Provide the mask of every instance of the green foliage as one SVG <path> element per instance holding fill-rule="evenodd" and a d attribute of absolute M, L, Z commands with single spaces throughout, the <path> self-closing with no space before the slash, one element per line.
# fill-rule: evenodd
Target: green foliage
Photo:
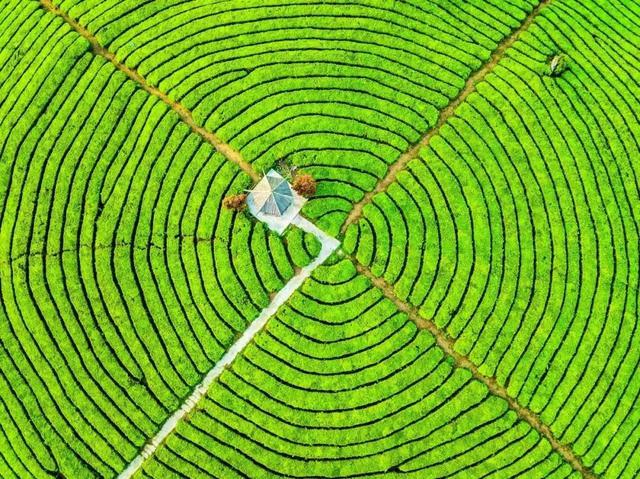
<path fill-rule="evenodd" d="M 244 214 L 221 209 L 223 197 L 246 189 L 250 179 L 200 139 L 168 108 L 91 51 L 87 41 L 34 0 L 6 0 L 0 4 L 0 474 L 1 478 L 116 477 L 281 287 L 320 251 L 316 239 L 293 228 L 281 239 Z M 594 472 L 605 479 L 632 478 L 640 474 L 638 310 L 640 221 L 639 10 L 633 1 L 557 0 L 545 8 L 423 151 L 364 211 L 364 218 L 345 233 L 343 249 L 456 341 L 455 347 L 529 409 Z M 435 124 L 439 114 L 507 35 L 519 27 L 538 2 L 533 0 L 441 2 L 369 0 L 358 2 L 55 0 L 56 5 L 97 37 L 102 45 L 168 95 L 192 111 L 196 122 L 230 143 L 259 171 L 283 160 L 318 179 L 318 192 L 303 210 L 319 226 L 335 236 L 356 202 L 373 189 L 392 163 Z M 210 391 L 209 397 L 148 464 L 140 477 L 324 477 L 577 478 L 570 466 L 526 423 L 465 370 L 455 368 L 427 332 L 420 331 L 338 253 L 298 291 Z"/>
<path fill-rule="evenodd" d="M 222 199 L 231 191 L 242 191 L 250 180 L 192 132 L 164 104 L 146 94 L 109 64 L 87 51 L 87 44 L 56 17 L 37 7 L 37 2 L 11 2 L 0 5 L 0 56 L 7 53 L 7 42 L 19 45 L 25 55 L 0 72 L 0 148 L 3 165 L 0 199 L 0 477 L 47 478 L 59 471 L 68 478 L 115 477 L 209 370 L 270 299 L 293 276 L 294 268 L 283 241 L 246 216 L 221 209 Z"/>
<path fill-rule="evenodd" d="M 592 2 L 554 2 L 521 37 L 498 67 L 456 113 L 430 145 L 365 212 L 365 218 L 347 233 L 348 244 L 358 259 L 392 284 L 396 292 L 456 340 L 456 349 L 504 386 L 518 402 L 536 412 L 562 442 L 567 443 L 597 473 L 612 478 L 637 476 L 639 470 L 638 397 L 640 377 L 632 372 L 639 366 L 640 335 L 636 334 L 638 311 L 640 195 L 639 182 L 640 88 L 630 77 L 637 77 L 638 34 L 626 28 L 627 6 L 617 1 L 606 11 Z M 547 57 L 558 50 L 571 52 L 571 70 L 554 79 L 545 76 Z M 615 48 L 593 40 L 593 36 L 606 37 Z"/>
<path fill-rule="evenodd" d="M 189 477 L 353 477 L 363 473 L 375 477 L 515 477 L 519 472 L 529 477 L 571 477 L 572 470 L 549 446 L 500 399 L 490 395 L 484 385 L 472 379 L 468 371 L 454 368 L 427 332 L 421 332 L 363 277 L 356 274 L 352 263 L 346 260 L 329 267 L 322 267 L 287 304 L 233 366 L 212 389 L 201 410 L 182 425 L 144 469 L 140 477 L 163 478 L 173 474 Z"/>
<path fill-rule="evenodd" d="M 469 74 L 481 65 L 504 37 L 517 27 L 536 2 L 532 0 L 498 1 L 467 0 L 462 4 L 386 1 L 347 2 L 238 0 L 189 4 L 182 0 L 143 2 L 136 0 L 60 0 L 58 5 L 89 28 L 116 56 L 194 112 L 196 120 L 239 150 L 258 172 L 286 160 L 289 164 L 301 167 L 319 182 L 318 194 L 304 211 L 332 234 L 337 232 L 354 202 L 360 200 L 386 172 L 387 167 L 436 122 L 439 110 L 458 94 Z"/>
<path fill-rule="evenodd" d="M 299 267 L 307 266 L 320 252 L 321 245 L 318 239 L 314 236 L 304 232 L 297 228 L 291 227 L 287 232 L 285 236 L 285 240 L 292 263 Z"/>

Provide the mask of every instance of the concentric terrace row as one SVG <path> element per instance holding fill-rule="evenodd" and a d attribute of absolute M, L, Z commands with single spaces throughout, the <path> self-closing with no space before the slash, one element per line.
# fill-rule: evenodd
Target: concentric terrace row
<path fill-rule="evenodd" d="M 38 477 L 60 473 L 66 476 L 114 476 L 152 434 L 248 322 L 292 273 L 292 265 L 305 263 L 313 253 L 294 231 L 288 248 L 242 216 L 220 215 L 220 199 L 229 191 L 245 188 L 247 180 L 195 136 L 162 104 L 148 96 L 109 65 L 87 53 L 87 44 L 56 17 L 40 10 L 37 2 L 14 0 L 4 4 L 0 13 L 3 66 L 0 78 L 2 125 L 0 240 L 2 388 L 1 460 L 3 476 Z M 362 67 L 376 75 L 365 82 L 378 84 L 384 68 Z M 489 50 L 466 48 L 475 52 L 474 67 Z M 392 97 L 387 84 L 384 103 Z M 504 24 L 495 31 L 509 31 Z"/>
<path fill-rule="evenodd" d="M 357 274 L 351 261 L 343 260 L 332 266 L 321 267 L 270 323 L 228 372 L 224 373 L 196 414 L 182 424 L 138 477 L 153 478 L 258 477 L 321 478 L 342 477 L 517 478 L 574 478 L 579 477 L 528 424 L 521 422 L 504 401 L 491 395 L 483 384 L 473 379 L 468 371 L 455 368 L 426 331 L 420 331 L 365 278 Z"/>
<path fill-rule="evenodd" d="M 505 36 L 518 27 L 536 2 L 531 0 L 443 2 L 359 0 L 353 1 L 285 0 L 241 0 L 206 2 L 195 0 L 174 0 L 159 2 L 132 0 L 62 0 L 53 2 L 93 33 L 104 47 L 115 53 L 119 60 L 138 70 L 149 81 L 193 111 L 197 121 L 242 152 L 258 171 L 283 158 L 304 167 L 320 181 L 318 195 L 304 211 L 330 232 L 336 233 L 353 204 L 385 174 L 387 167 L 435 123 L 438 113 L 461 89 L 472 71 L 478 69 Z"/>
<path fill-rule="evenodd" d="M 345 243 L 365 265 L 394 286 L 397 295 L 414 305 L 456 341 L 456 349 L 476 363 L 484 374 L 496 377 L 519 403 L 538 413 L 562 442 L 569 444 L 595 472 L 611 478 L 636 477 L 640 472 L 640 336 L 638 332 L 640 184 L 640 83 L 640 31 L 640 6 L 626 2 L 584 2 L 561 0 L 546 9 L 496 69 L 459 110 L 426 151 L 399 176 L 398 181 L 366 208 L 363 220 L 349 231 Z M 570 69 L 557 79 L 543 75 L 548 56 L 565 51 L 570 58 Z"/>
<path fill-rule="evenodd" d="M 11 1 L 0 6 L 1 68 L 0 77 L 0 355 L 0 477 L 44 477 L 62 470 L 67 477 L 112 477 L 117 474 L 251 321 L 290 277 L 316 253 L 294 229 L 287 244 L 243 216 L 222 211 L 220 201 L 227 192 L 248 186 L 248 178 L 190 131 L 165 105 L 148 96 L 109 64 L 88 52 L 86 42 L 54 15 L 46 14 L 36 3 Z"/>
<path fill-rule="evenodd" d="M 297 232 L 285 244 L 242 216 L 220 213 L 220 198 L 247 186 L 249 180 L 195 136 L 169 110 L 87 51 L 87 44 L 32 0 L 9 0 L 0 11 L 0 164 L 0 382 L 0 472 L 8 477 L 115 476 L 270 297 L 313 252 Z M 637 393 L 638 168 L 637 39 L 640 9 L 629 2 L 556 0 L 426 150 L 348 233 L 346 247 L 457 341 L 457 347 L 551 425 L 555 434 L 604 477 L 634 477 L 640 468 Z M 59 2 L 123 60 L 195 112 L 196 119 L 222 135 L 260 168 L 283 156 L 306 167 L 321 180 L 319 197 L 305 211 L 335 232 L 355 201 L 386 173 L 386 167 L 434 123 L 438 111 L 459 91 L 468 75 L 534 6 L 523 2 L 470 2 L 424 7 L 421 2 L 274 3 L 166 1 L 88 1 Z M 249 476 L 330 477 L 411 473 L 416 477 L 577 477 L 533 430 L 464 371 L 453 368 L 425 332 L 418 332 L 344 262 L 318 274 L 215 387 L 203 410 L 181 428 L 144 472 L 149 477 Z M 544 77 L 549 56 L 560 51 L 571 56 L 570 70 L 558 79 Z"/>

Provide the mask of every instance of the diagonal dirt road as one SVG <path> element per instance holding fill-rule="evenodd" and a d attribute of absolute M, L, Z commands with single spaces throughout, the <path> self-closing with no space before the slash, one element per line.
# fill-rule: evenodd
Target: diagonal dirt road
<path fill-rule="evenodd" d="M 329 236 L 303 217 L 299 215 L 293 219 L 293 223 L 302 230 L 315 236 L 321 242 L 321 250 L 317 257 L 308 265 L 302 268 L 275 296 L 271 302 L 249 326 L 241 336 L 207 374 L 202 381 L 193 391 L 178 410 L 169 417 L 155 436 L 149 440 L 141 451 L 118 477 L 118 479 L 128 479 L 134 476 L 176 428 L 181 421 L 192 411 L 207 393 L 213 383 L 235 359 L 264 327 L 270 318 L 274 316 L 282 305 L 287 301 L 321 264 L 323 264 L 340 245 L 339 241 Z"/>

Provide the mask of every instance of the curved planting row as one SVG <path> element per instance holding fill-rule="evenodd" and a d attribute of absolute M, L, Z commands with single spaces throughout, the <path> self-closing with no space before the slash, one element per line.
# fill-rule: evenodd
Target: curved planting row
<path fill-rule="evenodd" d="M 248 186 L 250 180 L 196 136 L 165 105 L 145 93 L 107 63 L 88 52 L 88 44 L 58 18 L 39 9 L 37 3 L 12 0 L 0 5 L 0 182 L 0 474 L 2 478 L 52 477 L 113 477 L 119 473 L 252 320 L 294 273 L 294 266 L 306 264 L 314 245 L 300 238 L 290 248 L 243 215 L 232 214 L 220 208 L 223 196 Z"/>
<path fill-rule="evenodd" d="M 303 167 L 320 180 L 318 195 L 305 209 L 310 217 L 323 218 L 321 225 L 336 232 L 353 204 L 385 174 L 387 167 L 435 123 L 438 113 L 461 89 L 472 71 L 481 65 L 504 37 L 518 27 L 535 2 L 528 0 L 504 2 L 467 1 L 462 4 L 440 2 L 428 5 L 421 1 L 389 2 L 379 0 L 335 1 L 264 0 L 211 2 L 179 0 L 156 2 L 133 0 L 66 0 L 54 2 L 94 33 L 102 45 L 116 53 L 117 57 L 194 112 L 197 121 L 241 151 L 260 171 L 282 158 Z"/>
<path fill-rule="evenodd" d="M 427 332 L 417 330 L 416 326 L 362 276 L 357 275 L 351 262 L 344 260 L 332 266 L 321 267 L 291 300 L 212 388 L 209 395 L 187 422 L 183 422 L 138 477 L 155 478 L 192 477 L 354 477 L 505 478 L 557 478 L 578 477 L 530 426 L 520 421 L 503 400 L 491 396 L 484 385 L 474 380 L 468 371 L 455 368 Z"/>
<path fill-rule="evenodd" d="M 587 466 L 609 478 L 632 478 L 640 474 L 640 335 L 638 331 L 640 185 L 640 101 L 639 36 L 640 8 L 627 2 L 562 0 L 546 9 L 501 63 L 429 145 L 388 190 L 367 207 L 363 221 L 349 231 L 345 242 L 361 262 L 393 285 L 398 296 L 419 307 L 422 314 L 457 339 L 456 348 L 505 386 L 518 402 L 538 413 L 561 441 L 570 444 Z M 569 69 L 556 78 L 547 75 L 549 58 L 563 51 L 569 58 Z"/>

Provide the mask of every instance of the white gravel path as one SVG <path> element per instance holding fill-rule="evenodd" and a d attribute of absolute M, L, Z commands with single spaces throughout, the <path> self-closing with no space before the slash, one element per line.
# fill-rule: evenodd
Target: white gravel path
<path fill-rule="evenodd" d="M 182 419 L 189 414 L 207 393 L 211 385 L 244 349 L 277 311 L 311 275 L 315 269 L 323 263 L 340 245 L 339 241 L 323 232 L 313 224 L 298 214 L 291 222 L 306 232 L 315 235 L 322 245 L 319 255 L 308 265 L 302 268 L 275 296 L 272 301 L 249 326 L 242 335 L 207 374 L 182 405 L 164 424 L 158 432 L 145 446 L 139 454 L 118 477 L 118 479 L 129 479 L 140 470 L 145 461 L 153 455 L 158 448 L 174 430 Z"/>

